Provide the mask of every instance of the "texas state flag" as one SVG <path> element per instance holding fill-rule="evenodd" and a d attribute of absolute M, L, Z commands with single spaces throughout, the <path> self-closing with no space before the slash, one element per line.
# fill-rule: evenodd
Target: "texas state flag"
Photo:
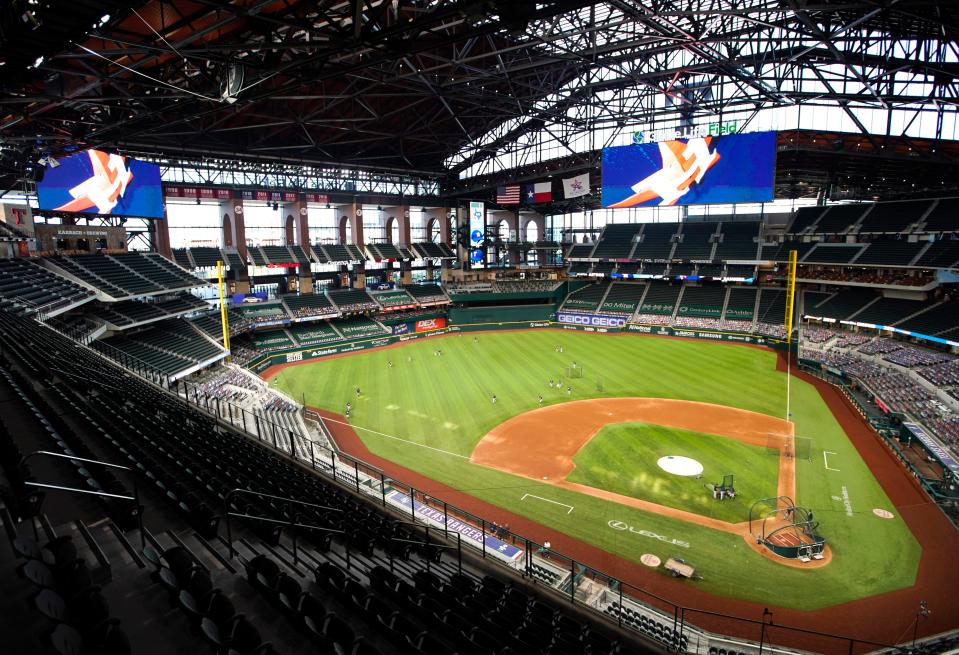
<path fill-rule="evenodd" d="M 523 199 L 526 204 L 540 203 L 552 201 L 552 186 L 551 182 L 543 182 L 524 186 L 524 190 Z"/>

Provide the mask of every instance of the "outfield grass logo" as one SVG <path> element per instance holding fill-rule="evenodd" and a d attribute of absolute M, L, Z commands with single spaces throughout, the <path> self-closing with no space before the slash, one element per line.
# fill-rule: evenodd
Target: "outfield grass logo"
<path fill-rule="evenodd" d="M 625 531 L 661 541 L 673 545 L 685 548 L 690 548 L 689 542 L 669 538 L 652 532 L 647 530 L 639 530 L 623 521 L 615 520 L 611 520 L 606 524 L 611 528 L 618 531 Z"/>

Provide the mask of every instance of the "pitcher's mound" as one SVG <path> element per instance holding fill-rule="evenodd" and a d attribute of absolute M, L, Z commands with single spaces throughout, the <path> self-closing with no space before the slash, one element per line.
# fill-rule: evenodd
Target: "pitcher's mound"
<path fill-rule="evenodd" d="M 657 465 L 662 469 L 668 473 L 681 476 L 696 476 L 702 474 L 704 469 L 702 464 L 697 460 L 683 456 L 666 456 L 661 458 L 657 461 Z"/>

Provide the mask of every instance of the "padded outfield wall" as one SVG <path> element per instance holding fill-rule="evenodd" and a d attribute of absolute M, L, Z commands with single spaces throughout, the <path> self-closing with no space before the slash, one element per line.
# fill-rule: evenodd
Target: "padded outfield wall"
<path fill-rule="evenodd" d="M 369 349 L 453 332 L 513 329 L 559 329 L 603 333 L 636 333 L 714 341 L 724 341 L 765 346 L 782 351 L 787 347 L 784 340 L 758 335 L 715 330 L 677 328 L 659 326 L 624 324 L 624 318 L 581 314 L 573 316 L 584 322 L 570 325 L 570 317 L 565 313 L 557 314 L 555 305 L 524 305 L 501 307 L 451 308 L 446 317 L 431 314 L 429 318 L 395 323 L 391 327 L 393 333 L 370 338 L 305 347 L 293 348 L 261 355 L 249 361 L 245 366 L 258 374 L 275 365 L 286 364 Z"/>

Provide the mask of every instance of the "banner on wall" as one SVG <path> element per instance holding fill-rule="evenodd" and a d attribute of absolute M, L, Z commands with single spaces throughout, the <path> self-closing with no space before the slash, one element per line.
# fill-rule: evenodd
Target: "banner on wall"
<path fill-rule="evenodd" d="M 481 201 L 471 201 L 469 204 L 469 231 L 470 261 L 473 268 L 482 268 L 484 263 L 484 257 L 483 244 L 485 237 L 485 204 Z"/>
<path fill-rule="evenodd" d="M 608 208 L 725 203 L 762 202 L 772 200 L 775 166 L 776 132 L 761 132 L 692 138 L 607 148 L 602 150 L 602 206 Z"/>
<path fill-rule="evenodd" d="M 568 325 L 581 325 L 593 327 L 612 328 L 620 328 L 625 326 L 627 318 L 620 316 L 589 314 L 582 314 L 563 312 L 557 313 L 557 322 Z"/>
<path fill-rule="evenodd" d="M 439 317 L 437 318 L 427 319 L 416 321 L 415 326 L 415 332 L 423 332 L 436 330 L 445 328 L 447 325 L 447 321 L 445 317 Z"/>
<path fill-rule="evenodd" d="M 410 325 L 407 323 L 401 323 L 392 326 L 392 335 L 401 335 L 406 334 L 410 332 Z"/>

